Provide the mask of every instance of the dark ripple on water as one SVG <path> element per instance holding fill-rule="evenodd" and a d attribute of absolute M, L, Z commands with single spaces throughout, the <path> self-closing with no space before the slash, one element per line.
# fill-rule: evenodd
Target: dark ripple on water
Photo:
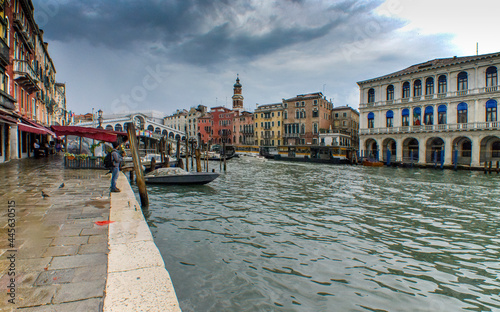
<path fill-rule="evenodd" d="M 255 161 L 240 159 L 229 161 L 229 172 L 209 185 L 193 187 L 149 187 L 151 205 L 148 221 L 171 276 L 183 311 L 458 311 L 491 311 L 500 309 L 500 273 L 498 227 L 500 219 L 500 177 L 467 172 L 354 167 Z"/>

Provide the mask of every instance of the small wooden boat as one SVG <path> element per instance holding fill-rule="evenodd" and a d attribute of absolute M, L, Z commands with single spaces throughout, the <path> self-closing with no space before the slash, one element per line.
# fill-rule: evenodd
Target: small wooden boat
<path fill-rule="evenodd" d="M 209 183 L 216 179 L 219 175 L 218 173 L 202 172 L 187 172 L 180 168 L 160 168 L 148 174 L 144 177 L 146 183 L 154 184 L 177 185 L 200 185 Z"/>
<path fill-rule="evenodd" d="M 383 162 L 378 161 L 364 160 L 363 161 L 363 166 L 380 167 L 382 167 L 384 165 Z"/>

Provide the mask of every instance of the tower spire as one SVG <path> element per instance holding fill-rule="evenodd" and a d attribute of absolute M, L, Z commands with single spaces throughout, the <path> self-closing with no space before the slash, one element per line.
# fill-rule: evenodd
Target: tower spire
<path fill-rule="evenodd" d="M 232 95 L 233 103 L 233 110 L 242 111 L 243 111 L 243 102 L 244 98 L 242 95 L 242 86 L 240 83 L 239 74 L 237 74 L 237 77 L 236 82 L 233 87 L 233 97 Z"/>

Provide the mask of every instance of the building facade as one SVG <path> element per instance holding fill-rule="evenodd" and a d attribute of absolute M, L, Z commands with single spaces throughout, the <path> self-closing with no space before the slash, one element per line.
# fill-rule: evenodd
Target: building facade
<path fill-rule="evenodd" d="M 500 99 L 500 89 L 498 85 L 498 68 L 500 64 L 500 52 L 483 55 L 437 59 L 414 65 L 400 71 L 380 77 L 359 82 L 360 94 L 360 148 L 363 152 L 384 160 L 389 159 L 400 162 L 416 162 L 423 164 L 442 163 L 446 165 L 458 164 L 476 167 L 481 166 L 487 161 L 500 160 L 500 126 L 497 113 L 497 104 Z"/>
<path fill-rule="evenodd" d="M 341 134 L 348 135 L 349 139 L 348 140 L 340 139 L 343 137 L 339 135 L 339 142 L 349 143 L 347 146 L 357 149 L 359 145 L 359 112 L 351 107 L 347 106 L 340 106 L 332 109 L 332 125 L 331 129 L 329 129 L 328 133 L 337 133 Z"/>
<path fill-rule="evenodd" d="M 283 140 L 283 127 L 284 129 L 283 120 L 283 103 L 276 103 L 274 104 L 259 105 L 254 113 L 254 120 L 255 124 L 254 133 L 254 144 L 260 147 L 276 147 L 282 144 Z"/>
<path fill-rule="evenodd" d="M 235 115 L 233 123 L 233 145 L 254 145 L 254 114 L 246 111 L 244 111 L 236 115 Z"/>
<path fill-rule="evenodd" d="M 55 124 L 66 124 L 71 117 L 66 110 L 65 92 L 56 93 L 56 73 L 54 65 L 48 51 L 48 45 L 43 39 L 43 30 L 39 29 L 34 17 L 34 8 L 31 0 L 12 0 L 10 1 L 0 1 L 0 135 L 0 162 L 34 155 L 33 146 L 36 140 L 42 143 L 52 140 L 53 133 L 45 127 Z"/>
<path fill-rule="evenodd" d="M 222 144 L 224 143 L 229 144 L 233 144 L 233 123 L 236 112 L 230 109 L 226 108 L 222 106 L 211 108 L 210 113 L 212 120 L 212 127 L 211 144 Z"/>
<path fill-rule="evenodd" d="M 187 134 L 189 138 L 198 137 L 198 121 L 199 119 L 207 114 L 207 107 L 202 105 L 199 105 L 195 107 L 191 107 L 186 116 L 186 128 Z"/>
<path fill-rule="evenodd" d="M 184 131 L 186 130 L 187 122 L 188 111 L 184 109 L 180 110 L 179 108 L 175 113 L 169 116 L 164 117 L 163 123 L 164 125 L 180 131 Z"/>
<path fill-rule="evenodd" d="M 198 142 L 202 145 L 209 143 L 213 143 L 211 141 L 213 131 L 212 128 L 213 124 L 213 120 L 211 114 L 209 113 L 204 116 L 199 118 L 198 119 Z"/>
<path fill-rule="evenodd" d="M 319 145 L 319 134 L 321 130 L 325 131 L 329 129 L 331 124 L 331 116 L 333 105 L 321 92 L 299 95 L 289 99 L 283 99 L 283 138 L 283 145 L 306 145 L 310 144 L 315 145 Z"/>

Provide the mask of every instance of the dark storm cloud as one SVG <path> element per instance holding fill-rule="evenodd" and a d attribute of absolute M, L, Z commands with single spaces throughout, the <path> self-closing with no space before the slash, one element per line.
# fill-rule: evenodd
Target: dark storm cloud
<path fill-rule="evenodd" d="M 229 59 L 253 59 L 296 44 L 307 42 L 334 34 L 333 39 L 346 42 L 355 37 L 352 26 L 365 22 L 372 17 L 371 11 L 381 3 L 377 0 L 341 1 L 337 2 L 325 1 L 292 0 L 270 1 L 264 4 L 245 0 L 240 1 L 218 0 L 144 0 L 140 1 L 124 0 L 88 0 L 84 1 L 70 0 L 34 0 L 40 26 L 45 29 L 47 39 L 58 41 L 86 40 L 94 45 L 102 45 L 112 49 L 128 49 L 139 52 L 149 51 L 153 53 L 171 57 L 175 60 L 198 65 L 214 65 Z M 385 20 L 383 24 L 393 29 L 399 27 Z"/>

